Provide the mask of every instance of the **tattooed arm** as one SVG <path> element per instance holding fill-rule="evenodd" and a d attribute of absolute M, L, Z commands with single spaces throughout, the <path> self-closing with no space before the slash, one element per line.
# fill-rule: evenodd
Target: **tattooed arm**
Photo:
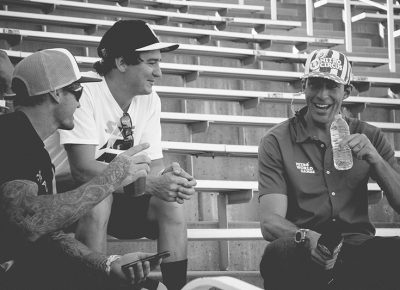
<path fill-rule="evenodd" d="M 108 256 L 102 253 L 93 251 L 70 235 L 68 235 L 63 232 L 59 231 L 44 237 L 44 239 L 50 238 L 50 246 L 57 249 L 57 248 L 64 254 L 66 258 L 73 260 L 84 266 L 83 268 L 85 272 L 83 275 L 101 278 L 108 277 L 108 275 L 116 282 L 122 282 L 130 284 L 135 284 L 143 280 L 149 274 L 151 270 L 158 266 L 161 260 L 151 265 L 151 269 L 149 262 L 138 263 L 134 265 L 130 271 L 125 272 L 121 269 L 121 265 L 129 263 L 152 255 L 155 253 L 143 253 L 139 252 L 133 253 L 128 253 L 115 260 L 110 266 L 109 273 L 106 272 L 106 263 Z"/>
<path fill-rule="evenodd" d="M 4 183 L 0 188 L 0 209 L 4 218 L 13 225 L 16 226 L 23 236 L 30 241 L 34 241 L 46 234 L 57 231 L 70 225 L 76 221 L 97 204 L 119 187 L 126 185 L 145 175 L 149 172 L 149 166 L 150 160 L 148 156 L 142 154 L 134 156 L 137 153 L 147 148 L 150 146 L 146 143 L 134 147 L 119 155 L 101 174 L 90 181 L 74 190 L 63 193 L 52 195 L 37 195 L 38 189 L 36 183 L 29 181 L 21 180 L 17 180 Z"/>

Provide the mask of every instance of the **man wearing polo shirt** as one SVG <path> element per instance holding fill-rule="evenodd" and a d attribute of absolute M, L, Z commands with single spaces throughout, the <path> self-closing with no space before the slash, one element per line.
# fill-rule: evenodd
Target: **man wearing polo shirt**
<path fill-rule="evenodd" d="M 307 106 L 298 111 L 295 116 L 271 129 L 261 141 L 259 148 L 259 196 L 261 228 L 264 238 L 269 242 L 260 265 L 260 270 L 266 289 L 398 289 L 400 281 L 397 274 L 400 264 L 400 239 L 396 237 L 374 237 L 375 230 L 368 217 L 368 194 L 367 183 L 371 176 L 384 190 L 390 204 L 396 211 L 400 213 L 400 169 L 395 159 L 393 150 L 381 131 L 377 128 L 357 119 L 345 118 L 350 128 L 350 135 L 342 140 L 341 145 L 349 145 L 353 154 L 353 168 L 341 172 L 334 168 L 330 135 L 330 126 L 335 117 L 340 111 L 343 100 L 348 97 L 351 91 L 351 66 L 345 54 L 329 49 L 321 49 L 311 53 L 307 59 L 302 82 Z M 343 246 L 331 256 L 326 254 L 317 246 L 320 236 L 333 229 L 338 230 L 343 238 Z"/>

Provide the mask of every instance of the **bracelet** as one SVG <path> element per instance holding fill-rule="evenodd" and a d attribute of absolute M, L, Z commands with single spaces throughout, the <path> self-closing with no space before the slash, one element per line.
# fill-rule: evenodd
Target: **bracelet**
<path fill-rule="evenodd" d="M 107 258 L 106 262 L 106 266 L 105 271 L 107 275 L 110 275 L 111 269 L 111 264 L 115 261 L 121 258 L 121 256 L 119 255 L 111 255 Z"/>

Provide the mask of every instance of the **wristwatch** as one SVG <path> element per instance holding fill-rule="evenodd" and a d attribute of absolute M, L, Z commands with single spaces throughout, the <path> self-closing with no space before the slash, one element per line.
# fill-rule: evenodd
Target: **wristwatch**
<path fill-rule="evenodd" d="M 310 229 L 298 229 L 295 234 L 294 239 L 295 243 L 298 244 L 303 244 L 305 243 L 307 238 L 307 234 L 309 230 Z"/>

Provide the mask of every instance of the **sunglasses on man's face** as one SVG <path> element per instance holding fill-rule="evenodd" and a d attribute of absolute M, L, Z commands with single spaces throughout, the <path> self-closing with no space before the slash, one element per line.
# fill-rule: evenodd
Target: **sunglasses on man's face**
<path fill-rule="evenodd" d="M 123 145 L 121 149 L 121 150 L 125 150 L 133 146 L 134 141 L 133 137 L 132 122 L 130 115 L 128 113 L 124 113 L 122 117 L 120 119 L 122 129 L 121 130 L 122 135 L 124 139 L 123 140 Z"/>
<path fill-rule="evenodd" d="M 75 82 L 63 88 L 67 91 L 73 94 L 78 103 L 81 97 L 83 92 L 83 88 L 80 83 Z"/>

